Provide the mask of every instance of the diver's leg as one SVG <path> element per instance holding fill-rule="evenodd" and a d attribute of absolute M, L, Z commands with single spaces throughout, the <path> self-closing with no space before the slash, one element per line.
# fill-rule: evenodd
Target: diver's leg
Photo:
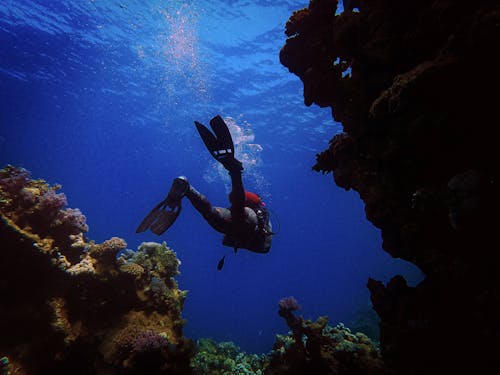
<path fill-rule="evenodd" d="M 228 209 L 219 207 L 213 207 L 206 197 L 195 189 L 193 186 L 189 185 L 189 188 L 187 189 L 186 196 L 189 200 L 195 209 L 203 216 L 210 226 L 220 233 L 228 233 L 231 227 L 231 213 Z"/>
<path fill-rule="evenodd" d="M 228 171 L 231 178 L 232 187 L 231 198 L 231 211 L 234 221 L 243 220 L 244 215 L 245 199 L 245 193 L 242 180 L 242 174 L 241 170 L 235 169 Z"/>

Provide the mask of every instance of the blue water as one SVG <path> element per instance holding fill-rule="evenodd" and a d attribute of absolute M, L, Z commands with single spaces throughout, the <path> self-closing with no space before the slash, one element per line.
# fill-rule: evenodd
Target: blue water
<path fill-rule="evenodd" d="M 71 207 L 79 207 L 87 217 L 88 237 L 99 242 L 116 235 L 125 239 L 132 250 L 144 241 L 166 241 L 182 261 L 179 288 L 189 290 L 183 314 L 187 322 L 184 332 L 189 338 L 210 337 L 216 340 L 231 340 L 248 352 L 269 352 L 276 333 L 287 333 L 286 323 L 277 315 L 277 301 L 292 294 L 302 306 L 301 314 L 312 319 L 326 314 L 332 323 L 350 320 L 357 310 L 370 304 L 366 283 L 369 276 L 387 282 L 394 274 L 403 274 L 413 286 L 422 276 L 412 264 L 393 259 L 381 249 L 380 231 L 367 221 L 358 193 L 337 188 L 331 176 L 311 172 L 316 153 L 326 148 L 331 137 L 343 128 L 332 120 L 330 109 L 303 106 L 302 83 L 279 64 L 279 51 L 285 40 L 284 25 L 293 11 L 307 6 L 307 0 L 269 1 L 219 0 L 204 1 L 50 0 L 3 0 L 0 4 L 0 167 L 8 163 L 28 168 L 34 177 L 61 184 Z M 221 245 L 221 235 L 212 230 L 186 200 L 181 216 L 167 233 L 160 238 L 151 233 L 135 234 L 135 228 L 151 208 L 164 197 L 174 176 L 183 175 L 215 205 L 227 206 L 228 178 L 207 153 L 193 125 L 193 119 L 206 124 L 217 113 L 230 121 L 237 146 L 237 157 L 244 160 L 246 189 L 261 193 L 280 228 L 270 253 L 264 255 L 241 251 L 236 254 Z M 226 263 L 221 273 L 216 270 L 217 261 L 226 253 Z"/>

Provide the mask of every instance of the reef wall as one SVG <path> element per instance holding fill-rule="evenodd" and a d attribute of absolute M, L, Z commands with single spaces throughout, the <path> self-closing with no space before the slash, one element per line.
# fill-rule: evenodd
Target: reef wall
<path fill-rule="evenodd" d="M 334 119 L 342 123 L 344 132 L 334 136 L 326 150 L 318 154 L 314 170 L 326 173 L 332 172 L 336 184 L 343 188 L 356 190 L 364 201 L 367 218 L 381 230 L 384 250 L 393 256 L 412 262 L 424 272 L 426 277 L 417 287 L 408 287 L 402 276 L 396 276 L 386 285 L 371 278 L 368 282 L 374 308 L 381 318 L 381 347 L 384 361 L 393 374 L 445 373 L 499 369 L 500 365 L 495 358 L 500 337 L 498 322 L 500 299 L 496 228 L 498 204 L 498 166 L 493 153 L 497 140 L 494 134 L 499 84 L 500 6 L 497 1 L 462 2 L 447 0 L 418 0 L 344 1 L 345 12 L 335 16 L 337 0 L 311 0 L 308 8 L 294 12 L 286 26 L 287 40 L 280 53 L 280 61 L 304 82 L 304 104 L 331 107 Z"/>
<path fill-rule="evenodd" d="M 182 335 L 183 320 L 181 314 L 186 292 L 179 290 L 174 278 L 178 273 L 179 262 L 174 252 L 164 244 L 142 243 L 137 252 L 127 251 L 125 240 L 114 237 L 98 245 L 83 235 L 88 229 L 85 218 L 79 210 L 66 208 L 66 197 L 58 191 L 61 186 L 49 186 L 44 180 L 32 180 L 25 169 L 8 166 L 0 171 L 0 355 L 2 359 L 2 373 L 23 374 L 144 374 L 184 374 L 189 373 L 194 344 Z"/>

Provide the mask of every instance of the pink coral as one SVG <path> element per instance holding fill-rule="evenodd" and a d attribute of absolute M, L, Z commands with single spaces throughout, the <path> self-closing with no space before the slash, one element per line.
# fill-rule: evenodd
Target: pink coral
<path fill-rule="evenodd" d="M 23 168 L 17 168 L 13 166 L 9 165 L 0 171 L 0 189 L 6 193 L 13 194 L 19 193 L 28 182 L 30 178 L 29 172 Z"/>
<path fill-rule="evenodd" d="M 69 208 L 59 211 L 57 218 L 57 223 L 60 223 L 61 226 L 64 227 L 66 233 L 75 235 L 80 233 L 84 233 L 88 231 L 88 226 L 86 223 L 86 218 L 78 208 L 75 209 Z"/>
<path fill-rule="evenodd" d="M 66 205 L 67 201 L 66 197 L 64 193 L 56 193 L 54 188 L 50 188 L 50 189 L 40 196 L 37 203 L 36 208 L 38 210 L 45 215 L 50 217 L 54 217 L 58 214 L 59 210 L 63 209 Z"/>
<path fill-rule="evenodd" d="M 87 232 L 88 228 L 85 217 L 79 209 L 64 208 L 67 204 L 67 199 L 65 193 L 56 193 L 60 189 L 60 185 L 50 186 L 43 180 L 31 180 L 28 170 L 10 165 L 0 171 L 0 207 L 5 215 L 13 220 L 19 227 L 29 227 L 32 232 L 44 236 L 66 240 L 68 236 Z"/>
<path fill-rule="evenodd" d="M 169 342 L 167 338 L 151 330 L 147 330 L 140 333 L 137 337 L 133 346 L 133 351 L 136 353 L 144 353 L 158 351 L 168 346 Z"/>

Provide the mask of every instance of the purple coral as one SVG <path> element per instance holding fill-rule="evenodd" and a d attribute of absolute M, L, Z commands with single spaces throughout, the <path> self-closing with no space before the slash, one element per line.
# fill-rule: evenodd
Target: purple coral
<path fill-rule="evenodd" d="M 16 194 L 22 190 L 26 185 L 30 179 L 30 175 L 28 171 L 23 168 L 19 168 L 9 165 L 0 171 L 0 188 L 5 192 L 12 194 Z"/>
<path fill-rule="evenodd" d="M 296 338 L 297 342 L 301 340 L 302 334 L 302 324 L 303 320 L 302 317 L 297 317 L 292 313 L 295 311 L 301 309 L 301 307 L 293 296 L 282 298 L 279 302 L 279 308 L 278 315 L 284 318 L 287 324 L 293 333 Z"/>
<path fill-rule="evenodd" d="M 280 312 L 292 312 L 301 309 L 301 307 L 298 303 L 296 299 L 294 297 L 290 296 L 291 297 L 286 297 L 281 299 L 279 302 L 279 306 Z"/>
<path fill-rule="evenodd" d="M 38 210 L 47 215 L 52 216 L 56 216 L 59 210 L 63 209 L 67 203 L 67 199 L 64 193 L 57 194 L 53 188 L 49 189 L 49 190 L 39 197 L 37 205 Z"/>
<path fill-rule="evenodd" d="M 133 347 L 133 351 L 137 354 L 158 351 L 168 346 L 169 342 L 167 338 L 151 330 L 141 331 L 137 337 L 134 343 Z"/>
<path fill-rule="evenodd" d="M 63 225 L 67 233 L 75 235 L 80 233 L 84 233 L 88 231 L 88 226 L 86 223 L 86 218 L 78 208 L 75 209 L 69 208 L 59 211 L 57 221 Z"/>

